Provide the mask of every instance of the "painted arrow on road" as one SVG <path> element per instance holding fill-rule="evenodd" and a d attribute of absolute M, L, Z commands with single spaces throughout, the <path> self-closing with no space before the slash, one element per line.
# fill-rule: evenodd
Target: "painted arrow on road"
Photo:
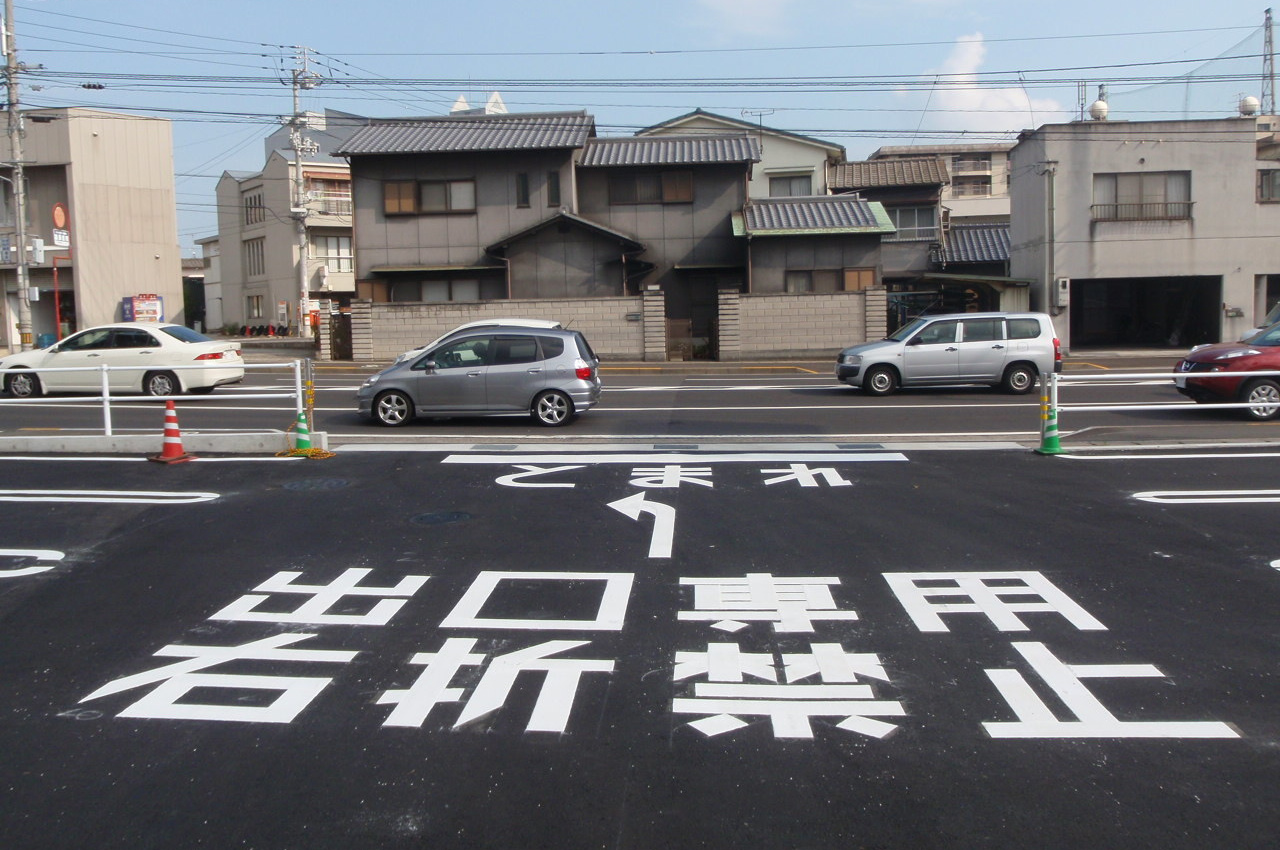
<path fill-rule="evenodd" d="M 608 504 L 608 506 L 626 515 L 634 520 L 638 520 L 641 515 L 646 513 L 654 516 L 654 524 L 648 557 L 653 558 L 671 558 L 676 512 L 674 507 L 664 504 L 646 500 L 644 493 L 637 493 L 626 498 Z"/>

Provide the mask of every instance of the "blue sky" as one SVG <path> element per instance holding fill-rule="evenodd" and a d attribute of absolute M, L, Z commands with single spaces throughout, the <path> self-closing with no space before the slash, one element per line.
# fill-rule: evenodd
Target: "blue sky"
<path fill-rule="evenodd" d="M 304 95 L 302 107 L 384 117 L 445 114 L 460 94 L 479 106 L 496 87 L 511 112 L 586 109 L 595 116 L 600 135 L 623 135 L 698 107 L 843 144 L 851 159 L 863 158 L 882 145 L 1011 139 L 1017 130 L 1075 118 L 1105 82 L 1114 119 L 1201 118 L 1232 114 L 1241 94 L 1261 95 L 1263 4 L 1173 2 L 1136 4 L 1079 0 L 1073 3 L 934 0 L 651 0 L 647 2 L 490 0 L 476 2 L 219 0 L 215 3 L 143 0 L 14 0 L 19 59 L 44 68 L 24 76 L 23 106 L 89 106 L 173 119 L 180 238 L 184 256 L 194 256 L 193 239 L 214 234 L 214 184 L 224 170 L 256 170 L 263 165 L 263 139 L 293 107 L 288 81 L 296 45 L 311 48 L 321 84 Z"/>

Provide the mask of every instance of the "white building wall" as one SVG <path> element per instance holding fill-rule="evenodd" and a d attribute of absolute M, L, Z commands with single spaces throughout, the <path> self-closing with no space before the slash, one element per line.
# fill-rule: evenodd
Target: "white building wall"
<path fill-rule="evenodd" d="M 1056 278 L 1089 279 L 1103 278 L 1221 276 L 1224 307 L 1221 323 L 1222 339 L 1237 338 L 1255 325 L 1256 276 L 1280 272 L 1280 205 L 1256 202 L 1257 171 L 1273 164 L 1257 159 L 1257 119 L 1251 117 L 1202 121 L 1140 122 L 1085 122 L 1046 126 L 1026 135 L 1013 151 L 1011 275 L 1040 281 L 1037 309 L 1047 306 L 1047 281 Z M 1094 174 L 1190 171 L 1192 211 L 1190 220 L 1092 221 Z M 1050 239 L 1046 239 L 1046 222 L 1051 212 L 1055 225 Z M 1242 308 L 1244 316 L 1230 317 L 1226 308 Z M 1047 193 L 1051 178 L 1054 190 L 1051 204 Z M 1044 175 L 1052 162 L 1053 178 Z"/>

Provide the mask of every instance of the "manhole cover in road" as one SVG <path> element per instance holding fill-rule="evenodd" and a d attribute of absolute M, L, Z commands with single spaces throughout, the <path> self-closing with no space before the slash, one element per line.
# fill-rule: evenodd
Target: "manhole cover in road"
<path fill-rule="evenodd" d="M 328 491 L 340 489 L 347 487 L 349 482 L 343 479 L 331 478 L 322 478 L 320 479 L 307 479 L 285 483 L 283 488 L 293 491 Z"/>
<path fill-rule="evenodd" d="M 434 525 L 445 524 L 468 520 L 472 518 L 471 514 L 465 512 L 455 511 L 442 511 L 421 514 L 411 517 L 410 521 L 415 524 L 422 525 Z"/>

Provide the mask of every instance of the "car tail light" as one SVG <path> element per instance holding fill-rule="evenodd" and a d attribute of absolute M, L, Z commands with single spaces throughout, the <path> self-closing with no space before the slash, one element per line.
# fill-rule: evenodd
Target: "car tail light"
<path fill-rule="evenodd" d="M 221 352 L 212 352 L 200 355 L 195 358 L 198 361 L 202 361 L 223 359 L 225 353 Z"/>
<path fill-rule="evenodd" d="M 575 362 L 575 377 L 580 380 L 592 380 L 594 377 L 595 367 L 578 358 Z"/>
<path fill-rule="evenodd" d="M 1055 364 L 1062 363 L 1062 358 L 1060 342 L 1058 338 L 1053 338 L 1054 360 Z"/>

